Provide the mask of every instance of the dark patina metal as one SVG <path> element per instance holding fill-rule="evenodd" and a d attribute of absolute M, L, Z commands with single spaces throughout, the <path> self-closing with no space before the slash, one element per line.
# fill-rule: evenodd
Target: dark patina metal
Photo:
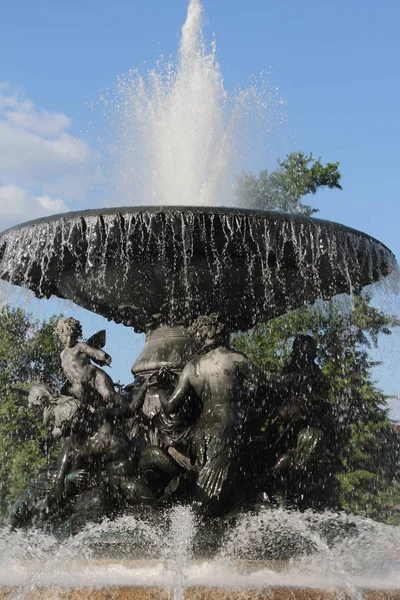
<path fill-rule="evenodd" d="M 223 515 L 236 506 L 251 506 L 260 501 L 303 509 L 338 507 L 336 471 L 340 468 L 335 416 L 330 409 L 324 378 L 315 362 L 316 350 L 313 340 L 303 336 L 295 337 L 292 358 L 279 378 L 258 370 L 247 358 L 230 347 L 229 334 L 320 299 L 358 290 L 387 276 L 395 266 L 394 256 L 384 245 L 363 233 L 329 222 L 298 216 L 234 209 L 171 207 L 143 207 L 85 211 L 42 219 L 13 228 L 0 235 L 0 278 L 32 290 L 38 297 L 57 295 L 146 334 L 146 345 L 131 369 L 136 381 L 119 390 L 102 368 L 112 360 L 102 349 L 106 336 L 97 334 L 86 343 L 79 342 L 79 323 L 73 319 L 62 319 L 56 329 L 65 346 L 61 358 L 67 381 L 62 390 L 52 390 L 41 384 L 31 389 L 30 402 L 43 407 L 43 423 L 60 446 L 59 460 L 32 482 L 12 509 L 11 521 L 14 526 L 40 525 L 74 532 L 86 521 L 140 509 L 156 511 L 171 502 L 187 502 L 208 515 Z"/>

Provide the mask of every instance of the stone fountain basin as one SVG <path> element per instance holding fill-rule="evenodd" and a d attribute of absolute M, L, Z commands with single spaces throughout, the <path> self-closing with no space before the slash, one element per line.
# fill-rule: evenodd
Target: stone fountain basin
<path fill-rule="evenodd" d="M 270 588 L 263 590 L 254 589 L 242 590 L 236 590 L 228 588 L 213 588 L 189 587 L 178 596 L 172 596 L 170 591 L 158 588 L 131 588 L 115 587 L 117 588 L 61 590 L 53 588 L 41 588 L 21 596 L 21 590 L 17 588 L 0 590 L 0 600 L 12 600 L 16 598 L 24 598 L 28 600 L 170 600 L 175 597 L 184 600 L 354 600 L 354 596 L 339 591 L 307 588 Z M 400 591 L 368 590 L 362 589 L 360 597 L 364 600 L 400 600 Z"/>
<path fill-rule="evenodd" d="M 206 583 L 202 581 L 194 582 L 191 576 L 182 578 L 181 584 L 171 583 L 171 576 L 177 578 L 176 571 L 177 565 L 164 565 L 159 561 L 109 560 L 89 560 L 64 561 L 61 572 L 53 571 L 39 562 L 26 561 L 25 568 L 31 570 L 35 567 L 36 577 L 31 576 L 19 585 L 0 585 L 0 599 L 25 598 L 32 600 L 166 600 L 173 598 L 190 600 L 350 600 L 361 597 L 365 600 L 400 600 L 400 591 L 387 585 L 381 588 L 368 586 L 346 586 L 346 581 L 332 580 L 326 574 L 325 581 L 323 575 L 313 582 L 313 576 L 305 571 L 303 575 L 293 572 L 293 566 L 275 561 L 237 561 L 226 566 L 223 574 L 211 564 L 205 565 L 209 572 L 210 582 Z M 206 580 L 203 564 L 198 563 L 198 568 Z M 40 584 L 37 574 L 44 573 L 44 581 Z M 137 584 L 128 583 L 129 577 L 137 580 Z M 148 582 L 144 580 L 148 571 Z M 222 574 L 225 582 L 220 581 Z"/>
<path fill-rule="evenodd" d="M 154 318 L 166 324 L 187 324 L 200 314 L 215 312 L 234 330 L 246 330 L 258 322 L 272 318 L 321 298 L 328 299 L 340 293 L 359 292 L 365 285 L 384 279 L 395 267 L 395 258 L 388 248 L 367 234 L 327 221 L 295 215 L 227 208 L 152 206 L 91 210 L 64 214 L 29 222 L 7 230 L 0 235 L 0 278 L 31 290 L 39 297 L 57 296 L 68 299 L 107 318 L 134 327 L 137 332 L 145 331 Z"/>

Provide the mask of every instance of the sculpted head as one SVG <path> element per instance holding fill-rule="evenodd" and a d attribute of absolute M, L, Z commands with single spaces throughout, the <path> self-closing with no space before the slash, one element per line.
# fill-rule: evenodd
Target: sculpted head
<path fill-rule="evenodd" d="M 32 386 L 29 392 L 28 399 L 28 405 L 30 408 L 34 406 L 47 406 L 54 398 L 52 391 L 49 387 L 41 383 L 39 383 Z"/>
<path fill-rule="evenodd" d="M 200 345 L 210 345 L 217 339 L 221 341 L 221 344 L 225 344 L 229 343 L 229 332 L 224 323 L 220 322 L 219 319 L 218 314 L 212 313 L 213 314 L 199 316 L 196 320 L 194 320 L 188 329 L 189 334 L 193 336 Z"/>
<path fill-rule="evenodd" d="M 66 318 L 61 318 L 58 322 L 54 330 L 55 335 L 57 335 L 61 341 L 63 345 L 67 346 L 74 345 L 78 338 L 82 337 L 82 327 L 79 321 L 71 317 Z"/>

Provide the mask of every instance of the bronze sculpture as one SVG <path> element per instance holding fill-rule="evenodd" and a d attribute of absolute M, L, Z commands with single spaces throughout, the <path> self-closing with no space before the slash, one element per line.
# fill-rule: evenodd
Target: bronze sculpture
<path fill-rule="evenodd" d="M 68 380 L 61 390 L 36 391 L 36 399 L 44 405 L 44 420 L 62 448 L 58 460 L 31 484 L 12 510 L 12 524 L 23 527 L 35 521 L 48 527 L 110 516 L 149 505 L 152 511 L 177 500 L 192 503 L 202 512 L 222 516 L 236 506 L 251 507 L 263 496 L 273 505 L 283 495 L 285 504 L 299 508 L 336 506 L 335 473 L 339 467 L 334 414 L 327 399 L 324 380 L 315 363 L 315 346 L 311 340 L 296 338 L 292 360 L 280 378 L 258 371 L 247 358 L 229 347 L 229 332 L 240 331 L 321 298 L 327 299 L 336 294 L 357 291 L 392 272 L 395 262 L 389 250 L 369 236 L 334 223 L 298 216 L 239 209 L 175 207 L 129 208 L 88 211 L 51 217 L 14 228 L 0 235 L 0 278 L 32 290 L 38 297 L 58 296 L 147 334 L 145 347 L 132 369 L 136 381 L 120 390 L 102 368 L 111 362 L 104 350 L 105 335 L 98 335 L 83 343 L 79 322 L 65 318 L 57 328 L 64 345 L 61 361 Z M 299 348 L 304 343 L 309 349 L 301 355 Z"/>
<path fill-rule="evenodd" d="M 202 514 L 221 515 L 244 502 L 254 501 L 264 481 L 264 492 L 273 501 L 277 494 L 285 495 L 287 505 L 305 507 L 332 504 L 333 485 L 321 501 L 316 492 L 317 464 L 328 461 L 330 420 L 326 416 L 326 382 L 315 361 L 317 347 L 310 336 L 297 336 L 294 341 L 291 361 L 284 370 L 282 378 L 272 378 L 258 369 L 242 354 L 231 348 L 229 331 L 216 314 L 201 316 L 192 323 L 189 332 L 199 349 L 186 364 L 179 376 L 164 366 L 130 387 L 130 401 L 115 389 L 111 378 L 89 361 L 92 356 L 98 362 L 111 361 L 104 352 L 78 340 L 81 330 L 79 322 L 73 319 L 61 319 L 55 333 L 61 336 L 66 347 L 61 356 L 68 380 L 64 387 L 71 396 L 57 394 L 42 384 L 34 385 L 30 392 L 30 403 L 44 407 L 44 421 L 61 445 L 59 459 L 35 485 L 43 487 L 40 495 L 24 494 L 12 510 L 13 526 L 26 526 L 36 518 L 49 527 L 61 520 L 73 529 L 89 519 L 111 516 L 128 507 L 150 506 L 156 509 L 175 497 L 191 502 Z M 160 406 L 153 419 L 145 418 L 142 409 L 147 390 L 157 387 Z M 266 416 L 275 414 L 274 423 L 280 422 L 284 429 L 284 436 L 273 427 L 263 432 Z M 52 508 L 46 516 L 37 507 L 38 502 Z M 305 500 L 304 492 L 312 488 L 312 495 Z M 272 466 L 274 451 L 278 458 Z M 260 450 L 266 454 L 260 461 Z"/>
<path fill-rule="evenodd" d="M 240 476 L 240 460 L 244 444 L 250 442 L 246 434 L 250 421 L 256 421 L 260 415 L 256 413 L 249 397 L 250 389 L 255 396 L 260 393 L 256 388 L 260 388 L 266 378 L 241 354 L 229 347 L 229 333 L 216 314 L 199 317 L 189 329 L 200 343 L 201 348 L 198 354 L 189 361 L 182 371 L 175 389 L 169 397 L 162 391 L 160 395 L 161 404 L 167 414 L 176 413 L 186 404 L 197 403 L 201 407 L 199 416 L 195 425 L 191 442 L 191 448 L 198 473 L 194 498 L 194 502 L 206 510 L 219 511 L 233 500 L 232 496 Z M 269 411 L 266 400 L 263 410 Z"/>
<path fill-rule="evenodd" d="M 332 508 L 339 508 L 338 491 L 338 483 L 335 476 L 339 465 L 337 442 L 335 438 L 336 426 L 332 405 L 328 399 L 328 388 L 327 381 L 316 362 L 317 354 L 317 346 L 315 341 L 310 335 L 298 335 L 294 338 L 290 362 L 283 369 L 283 387 L 285 398 L 277 413 L 277 421 L 283 429 L 277 445 L 283 449 L 272 470 L 275 477 L 275 486 L 284 498 L 284 504 L 288 506 L 321 508 L 328 505 Z"/>
<path fill-rule="evenodd" d="M 97 405 L 100 400 L 103 405 L 113 404 L 117 398 L 113 382 L 104 370 L 94 365 L 91 361 L 103 366 L 111 364 L 111 357 L 101 349 L 94 347 L 88 343 L 77 341 L 82 334 L 82 328 L 80 322 L 73 317 L 59 319 L 54 333 L 60 338 L 64 348 L 61 354 L 61 364 L 68 381 L 67 389 L 72 396 L 83 402 L 92 397 Z"/>

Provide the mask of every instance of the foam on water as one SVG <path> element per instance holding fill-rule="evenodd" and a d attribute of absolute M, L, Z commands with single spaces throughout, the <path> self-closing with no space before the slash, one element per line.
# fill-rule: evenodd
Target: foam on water
<path fill-rule="evenodd" d="M 176 507 L 157 524 L 133 517 L 124 517 L 115 521 L 89 526 L 79 534 L 59 543 L 52 536 L 37 532 L 26 533 L 2 531 L 0 537 L 0 585 L 5 586 L 22 586 L 26 592 L 44 586 L 69 587 L 148 586 L 163 587 L 172 590 L 175 600 L 180 600 L 187 586 L 205 586 L 239 588 L 294 587 L 306 587 L 343 590 L 353 599 L 361 598 L 359 588 L 400 589 L 400 528 L 384 525 L 359 517 L 327 513 L 319 515 L 266 510 L 240 517 L 224 536 L 220 549 L 213 558 L 196 557 L 192 552 L 194 537 L 201 526 L 188 507 Z M 149 546 L 152 551 L 148 559 L 133 560 L 129 553 L 129 541 L 140 538 L 144 555 L 149 556 Z M 293 551 L 293 558 L 278 559 L 280 544 L 282 552 L 290 546 Z M 123 558 L 114 558 L 111 550 L 119 538 Z M 275 559 L 267 550 L 273 545 L 277 551 Z"/>

